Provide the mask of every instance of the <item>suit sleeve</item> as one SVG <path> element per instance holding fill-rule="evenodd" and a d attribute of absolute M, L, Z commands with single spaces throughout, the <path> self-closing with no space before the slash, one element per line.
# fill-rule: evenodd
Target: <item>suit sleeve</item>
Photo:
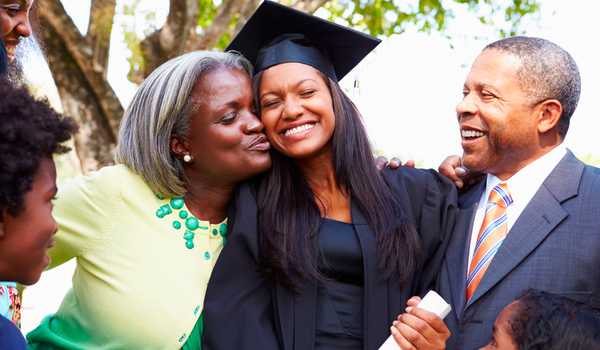
<path fill-rule="evenodd" d="M 429 290 L 435 288 L 435 283 L 442 264 L 445 252 L 454 229 L 455 219 L 457 212 L 457 190 L 454 184 L 442 175 L 433 170 L 414 169 L 402 167 L 391 176 L 395 177 L 394 184 L 400 195 L 406 197 L 409 203 L 406 207 L 421 239 L 423 251 L 423 266 L 416 277 L 415 293 L 422 296 Z M 386 175 L 390 176 L 390 170 Z"/>
<path fill-rule="evenodd" d="M 259 256 L 256 199 L 248 186 L 243 186 L 240 190 L 235 201 L 235 212 L 233 224 L 228 235 L 228 241 L 219 258 L 212 273 L 208 287 L 204 307 L 204 313 L 203 350 L 263 349 L 267 350 L 280 348 L 276 335 L 273 318 L 272 291 L 270 283 L 264 278 L 259 269 Z"/>

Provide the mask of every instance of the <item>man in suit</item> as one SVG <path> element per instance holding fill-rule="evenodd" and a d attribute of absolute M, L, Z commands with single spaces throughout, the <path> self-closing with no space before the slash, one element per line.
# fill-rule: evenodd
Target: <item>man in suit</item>
<path fill-rule="evenodd" d="M 453 310 L 446 320 L 452 334 L 446 347 L 451 350 L 468 350 L 481 348 L 490 341 L 494 319 L 504 307 L 529 288 L 535 288 L 569 297 L 599 307 L 600 303 L 600 169 L 585 165 L 562 145 L 580 94 L 580 76 L 573 58 L 562 48 L 544 39 L 525 37 L 512 37 L 489 44 L 475 60 L 464 84 L 463 99 L 457 107 L 463 150 L 463 165 L 470 170 L 487 173 L 484 179 L 461 195 L 459 200 L 461 209 L 457 219 L 454 235 L 449 245 L 439 277 L 439 287 L 441 295 L 452 304 Z"/>

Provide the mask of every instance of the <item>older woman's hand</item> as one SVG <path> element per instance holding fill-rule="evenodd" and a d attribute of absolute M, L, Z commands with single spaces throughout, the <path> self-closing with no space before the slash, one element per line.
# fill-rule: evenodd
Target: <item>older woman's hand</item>
<path fill-rule="evenodd" d="M 375 160 L 375 164 L 378 169 L 382 170 L 387 167 L 393 170 L 395 170 L 403 166 L 414 168 L 415 166 L 415 161 L 413 160 L 407 160 L 404 164 L 399 158 L 395 157 L 394 157 L 389 160 L 384 156 L 378 156 Z"/>
<path fill-rule="evenodd" d="M 430 312 L 415 307 L 421 299 L 417 297 L 413 297 L 408 302 L 407 312 L 399 315 L 391 328 L 391 332 L 395 340 L 402 350 L 438 350 L 445 349 L 446 342 L 451 334 L 446 325 L 441 318 Z"/>

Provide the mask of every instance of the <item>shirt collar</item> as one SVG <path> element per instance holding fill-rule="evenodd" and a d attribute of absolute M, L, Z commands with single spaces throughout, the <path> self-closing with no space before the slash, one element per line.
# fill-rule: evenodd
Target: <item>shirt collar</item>
<path fill-rule="evenodd" d="M 514 202 L 529 201 L 535 193 L 565 155 L 567 151 L 566 147 L 560 144 L 549 152 L 529 164 L 520 170 L 510 178 L 504 181 L 507 185 L 510 194 Z M 489 198 L 489 194 L 495 186 L 502 182 L 499 178 L 492 174 L 487 174 L 485 199 Z"/>

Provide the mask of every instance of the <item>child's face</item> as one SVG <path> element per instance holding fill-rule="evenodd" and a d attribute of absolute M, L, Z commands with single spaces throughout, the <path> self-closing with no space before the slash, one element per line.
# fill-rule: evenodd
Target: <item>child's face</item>
<path fill-rule="evenodd" d="M 0 213 L 2 217 L 0 221 L 0 276 L 2 280 L 13 281 L 28 285 L 37 282 L 42 272 L 49 262 L 49 258 L 46 253 L 47 249 L 53 244 L 53 236 L 57 229 L 57 225 L 52 215 L 52 200 L 56 193 L 56 170 L 52 159 L 48 158 L 41 161 L 37 172 L 33 179 L 31 190 L 24 195 L 24 210 L 14 217 L 7 212 Z"/>
<path fill-rule="evenodd" d="M 510 330 L 510 321 L 515 313 L 518 309 L 516 300 L 504 308 L 496 319 L 493 328 L 493 333 L 492 338 L 488 344 L 479 350 L 491 350 L 495 349 L 502 350 L 518 350 L 518 349 L 512 337 L 512 334 Z"/>

